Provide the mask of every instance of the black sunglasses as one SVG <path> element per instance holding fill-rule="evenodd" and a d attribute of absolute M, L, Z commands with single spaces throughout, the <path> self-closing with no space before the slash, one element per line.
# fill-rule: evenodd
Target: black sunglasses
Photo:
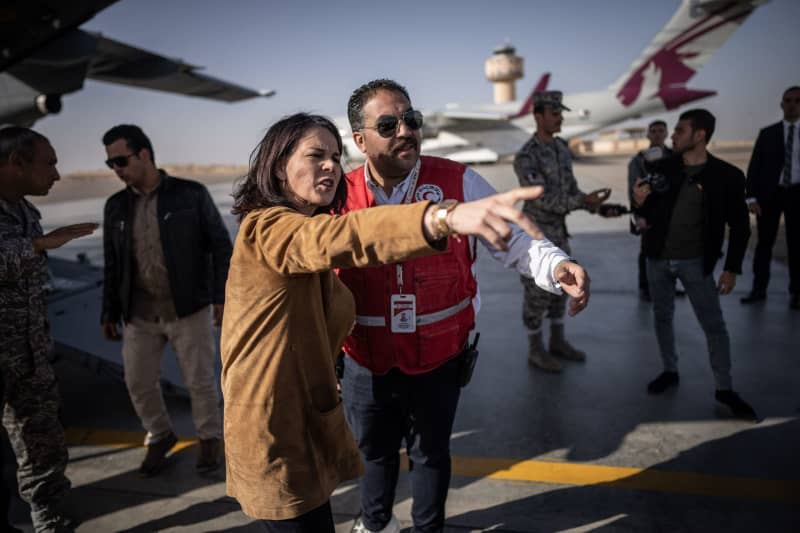
<path fill-rule="evenodd" d="M 125 156 L 119 156 L 111 158 L 106 160 L 105 163 L 112 170 L 115 166 L 122 168 L 127 167 L 129 158 L 138 154 L 133 153 Z"/>
<path fill-rule="evenodd" d="M 393 115 L 383 115 L 378 118 L 374 126 L 364 126 L 365 129 L 374 129 L 382 137 L 389 138 L 396 134 L 401 119 L 411 130 L 419 130 L 423 124 L 423 116 L 421 112 L 413 109 L 408 109 L 398 117 Z"/>

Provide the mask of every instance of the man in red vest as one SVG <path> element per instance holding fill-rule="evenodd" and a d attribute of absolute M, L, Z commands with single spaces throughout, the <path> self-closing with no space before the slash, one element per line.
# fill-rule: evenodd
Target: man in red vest
<path fill-rule="evenodd" d="M 342 390 L 347 416 L 362 453 L 366 468 L 361 483 L 362 514 L 353 531 L 395 533 L 400 529 L 392 511 L 399 470 L 399 450 L 405 438 L 410 470 L 414 532 L 440 532 L 444 528 L 446 499 L 451 473 L 449 442 L 461 385 L 465 384 L 466 347 L 480 303 L 474 268 L 476 240 L 452 235 L 444 254 L 374 268 L 341 270 L 340 277 L 355 295 L 357 317 L 353 332 L 346 342 Z M 348 197 L 345 212 L 380 205 L 425 201 L 439 202 L 438 218 L 443 224 L 457 202 L 478 200 L 497 192 L 479 174 L 464 165 L 441 158 L 420 156 L 422 114 L 412 108 L 407 90 L 392 80 L 375 80 L 356 89 L 348 102 L 348 116 L 356 145 L 366 155 L 366 164 L 347 175 Z M 547 239 L 533 240 L 518 228 L 508 241 L 507 250 L 499 250 L 483 243 L 496 260 L 532 279 L 543 288 L 558 294 L 563 290 L 572 296 L 569 314 L 574 315 L 585 307 L 589 298 L 589 280 L 584 270 Z"/>

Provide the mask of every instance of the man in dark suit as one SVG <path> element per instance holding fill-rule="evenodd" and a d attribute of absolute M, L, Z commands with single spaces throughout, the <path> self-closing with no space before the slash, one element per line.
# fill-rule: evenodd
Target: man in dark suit
<path fill-rule="evenodd" d="M 751 292 L 741 299 L 741 303 L 748 304 L 765 300 L 770 276 L 770 262 L 782 212 L 784 216 L 790 278 L 790 309 L 800 310 L 800 157 L 800 86 L 792 86 L 784 92 L 781 105 L 784 115 L 784 120 L 760 130 L 748 169 L 746 195 L 750 212 L 756 215 L 758 238 L 753 264 L 754 278 Z"/>

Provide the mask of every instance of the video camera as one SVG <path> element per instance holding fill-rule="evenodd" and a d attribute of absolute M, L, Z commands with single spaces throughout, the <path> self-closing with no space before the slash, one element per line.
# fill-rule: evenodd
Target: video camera
<path fill-rule="evenodd" d="M 605 203 L 597 206 L 597 212 L 600 216 L 609 218 L 614 217 L 618 217 L 630 213 L 630 210 L 625 206 L 621 204 L 615 204 Z"/>
<path fill-rule="evenodd" d="M 644 159 L 644 167 L 647 173 L 641 180 L 642 183 L 649 184 L 653 192 L 660 193 L 666 192 L 669 187 L 669 182 L 666 176 L 656 170 L 656 162 L 664 158 L 665 154 L 662 147 L 655 146 L 648 149 L 643 153 Z"/>

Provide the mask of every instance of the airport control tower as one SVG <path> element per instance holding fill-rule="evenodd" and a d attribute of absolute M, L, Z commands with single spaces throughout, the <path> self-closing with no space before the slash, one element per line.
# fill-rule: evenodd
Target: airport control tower
<path fill-rule="evenodd" d="M 487 59 L 485 63 L 485 72 L 486 78 L 494 84 L 494 103 L 501 103 L 510 102 L 516 100 L 515 87 L 515 81 L 523 77 L 524 73 L 523 62 L 523 58 L 515 55 L 515 49 L 510 43 L 506 42 L 507 43 L 495 49 L 492 56 Z"/>

